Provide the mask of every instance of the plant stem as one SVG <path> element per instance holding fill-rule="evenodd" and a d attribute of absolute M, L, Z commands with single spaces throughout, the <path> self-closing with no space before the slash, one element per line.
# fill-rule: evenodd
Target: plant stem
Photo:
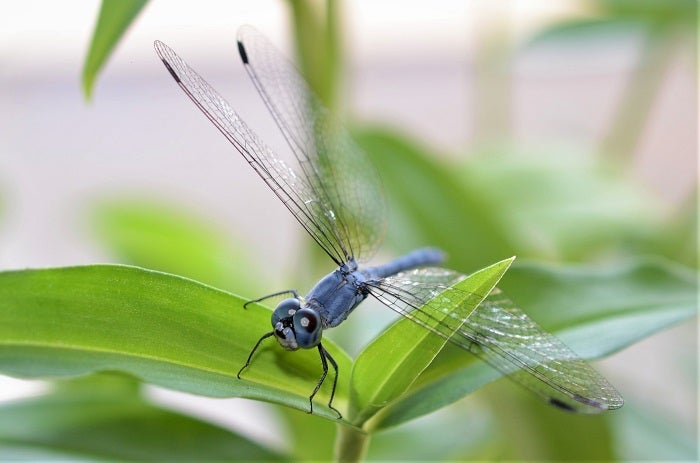
<path fill-rule="evenodd" d="M 474 146 L 490 146 L 512 135 L 512 69 L 512 39 L 508 32 L 511 28 L 510 18 L 500 4 L 496 3 L 486 9 L 486 15 L 481 17 L 476 30 L 477 34 L 476 41 L 478 45 L 474 58 L 473 68 L 474 80 L 474 103 L 473 142 Z"/>
<path fill-rule="evenodd" d="M 341 24 L 338 7 L 336 0 L 291 0 L 287 3 L 291 9 L 296 49 L 302 72 L 310 86 L 325 106 L 333 111 L 337 111 L 338 95 L 342 64 L 341 41 Z"/>
<path fill-rule="evenodd" d="M 338 425 L 338 431 L 335 444 L 335 461 L 340 462 L 357 462 L 363 460 L 370 440 L 370 435 L 363 431 L 350 426 Z"/>
<path fill-rule="evenodd" d="M 652 30 L 648 32 L 639 63 L 631 74 L 615 114 L 611 128 L 601 142 L 600 153 L 613 159 L 621 166 L 628 166 L 633 159 L 637 147 L 642 138 L 642 134 L 650 115 L 652 106 L 658 95 L 671 63 L 674 56 L 675 37 L 668 32 Z"/>

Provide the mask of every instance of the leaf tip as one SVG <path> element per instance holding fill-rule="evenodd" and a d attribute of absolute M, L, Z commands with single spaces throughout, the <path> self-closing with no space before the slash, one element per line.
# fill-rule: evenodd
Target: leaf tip
<path fill-rule="evenodd" d="M 84 72 L 81 82 L 82 91 L 84 100 L 89 103 L 92 102 L 92 93 L 94 81 L 90 76 L 88 76 Z"/>

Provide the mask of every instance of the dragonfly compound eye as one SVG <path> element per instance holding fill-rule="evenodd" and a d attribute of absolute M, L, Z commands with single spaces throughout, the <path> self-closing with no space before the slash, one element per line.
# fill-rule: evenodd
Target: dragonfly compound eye
<path fill-rule="evenodd" d="M 295 332 L 298 345 L 303 348 L 311 348 L 316 346 L 320 343 L 322 336 L 322 328 L 319 314 L 314 310 L 306 308 L 301 308 L 293 315 L 293 327 Z"/>
<path fill-rule="evenodd" d="M 292 317 L 300 307 L 300 301 L 295 298 L 289 298 L 280 302 L 273 313 L 271 323 L 273 327 L 280 321 Z"/>

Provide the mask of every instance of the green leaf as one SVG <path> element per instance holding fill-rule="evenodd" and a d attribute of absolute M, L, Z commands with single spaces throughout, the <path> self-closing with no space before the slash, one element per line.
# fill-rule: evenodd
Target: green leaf
<path fill-rule="evenodd" d="M 145 198 L 115 198 L 101 201 L 93 208 L 91 218 L 101 242 L 125 263 L 185 276 L 211 284 L 219 288 L 245 288 L 252 294 L 258 295 L 261 281 L 269 285 L 269 279 L 261 277 L 262 273 L 242 248 L 233 246 L 231 236 L 226 236 L 198 214 Z M 283 407 L 279 412 L 289 422 L 286 431 L 293 446 L 292 452 L 296 460 L 315 461 L 331 459 L 333 452 L 333 440 L 336 430 L 336 423 Z"/>
<path fill-rule="evenodd" d="M 502 451 L 500 458 L 504 460 L 539 461 L 614 461 L 618 458 L 615 442 L 616 429 L 612 422 L 617 416 L 628 412 L 628 405 L 621 411 L 599 415 L 590 415 L 584 416 L 562 412 L 556 408 L 544 406 L 535 396 L 519 388 L 514 388 L 506 380 L 494 384 L 480 392 L 483 406 L 485 401 L 490 406 L 494 428 L 499 430 L 500 447 Z"/>
<path fill-rule="evenodd" d="M 644 244 L 659 232 L 662 222 L 661 205 L 642 187 L 592 159 L 574 151 L 559 150 L 555 152 L 524 153 L 514 150 L 509 152 L 485 152 L 472 158 L 464 166 L 463 181 L 473 186 L 483 200 L 492 205 L 491 213 L 517 243 L 518 256 L 522 259 L 532 258 L 565 261 L 583 261 L 595 256 L 626 253 L 632 255 L 654 252 Z"/>
<path fill-rule="evenodd" d="M 515 266 L 500 286 L 522 306 L 528 308 L 528 313 L 543 326 L 556 333 L 571 347 L 584 358 L 600 358 L 620 350 L 661 330 L 694 316 L 697 310 L 697 274 L 690 269 L 662 259 L 654 258 L 639 258 L 626 263 L 602 268 L 594 265 L 570 266 L 554 266 L 532 263 L 525 263 Z"/>
<path fill-rule="evenodd" d="M 525 312 L 545 329 L 558 336 L 583 358 L 592 359 L 611 354 L 658 331 L 692 317 L 696 314 L 697 295 L 695 273 L 689 270 L 661 260 L 637 260 L 623 266 L 603 269 L 591 266 L 573 266 L 569 267 L 532 264 L 514 266 L 499 285 Z M 383 409 L 372 422 L 374 429 L 380 429 L 395 426 L 438 409 L 459 399 L 500 377 L 499 373 L 449 343 L 406 393 Z"/>
<path fill-rule="evenodd" d="M 353 136 L 358 143 L 370 156 L 380 172 L 388 199 L 391 224 L 386 242 L 397 252 L 404 252 L 421 244 L 436 246 L 449 251 L 449 265 L 454 268 L 480 268 L 514 252 L 512 238 L 493 202 L 461 177 L 458 170 L 439 161 L 424 148 L 398 134 L 379 128 L 365 127 L 353 131 Z M 504 188 L 506 184 L 498 184 L 495 188 Z M 472 246 L 465 246 L 464 243 L 479 243 Z M 449 226 L 436 226 L 436 224 L 449 224 Z M 464 252 L 457 252 L 462 249 L 469 249 Z"/>
<path fill-rule="evenodd" d="M 82 73 L 82 81 L 83 89 L 86 99 L 90 100 L 95 79 L 118 41 L 147 2 L 147 0 L 103 0 L 100 11 Z"/>
<path fill-rule="evenodd" d="M 545 46 L 581 46 L 582 42 L 589 44 L 597 44 L 601 47 L 604 47 L 612 42 L 627 39 L 634 37 L 641 39 L 648 31 L 648 25 L 641 21 L 627 18 L 598 18 L 575 19 L 556 23 L 543 29 L 538 29 L 535 34 L 526 41 L 523 47 L 530 48 Z"/>
<path fill-rule="evenodd" d="M 671 32 L 683 28 L 696 28 L 697 18 L 697 2 L 692 0 L 655 1 L 620 0 L 596 0 L 603 14 L 588 18 L 578 18 L 556 22 L 544 28 L 536 30 L 536 34 L 527 40 L 525 47 L 539 46 L 547 44 L 557 45 L 570 43 L 580 45 L 581 42 L 596 43 L 603 47 L 614 41 L 624 40 L 634 37 L 642 40 L 644 35 L 661 32 Z"/>
<path fill-rule="evenodd" d="M 90 218 L 99 240 L 123 263 L 185 276 L 223 289 L 248 288 L 251 296 L 258 295 L 262 271 L 256 267 L 253 259 L 241 248 L 233 246 L 231 237 L 211 225 L 210 221 L 181 207 L 142 198 L 109 198 L 99 201 L 92 209 Z"/>
<path fill-rule="evenodd" d="M 215 397 L 247 397 L 286 405 L 308 412 L 308 398 L 322 371 L 317 351 L 286 352 L 269 339 L 263 344 L 238 381 L 236 375 L 261 335 L 270 330 L 270 311 L 258 305 L 243 309 L 244 299 L 180 277 L 133 267 L 110 265 L 95 265 L 39 270 L 9 271 L 0 273 L 0 372 L 13 376 L 33 378 L 69 377 L 100 371 L 114 370 L 128 373 L 150 383 L 190 393 Z M 336 414 L 325 406 L 330 393 L 328 381 L 319 393 L 314 405 L 314 413 L 336 420 Z M 324 344 L 337 361 L 341 372 L 350 372 L 350 358 L 327 340 Z M 340 374 L 335 406 L 342 407 L 348 396 L 348 376 Z"/>
<path fill-rule="evenodd" d="M 173 461 L 178 460 L 196 461 L 223 460 L 281 460 L 279 455 L 225 429 L 149 404 L 131 390 L 113 382 L 113 378 L 100 377 L 80 380 L 77 387 L 60 383 L 58 391 L 39 397 L 0 405 L 0 460 L 103 460 Z"/>
<path fill-rule="evenodd" d="M 626 413 L 615 415 L 612 421 L 616 428 L 618 436 L 620 454 L 624 455 L 627 461 L 698 461 L 700 456 L 698 446 L 697 426 L 691 424 L 687 421 L 681 420 L 677 421 L 667 410 L 655 410 L 646 403 L 642 403 L 627 409 Z M 688 404 L 691 409 L 695 404 Z"/>
<path fill-rule="evenodd" d="M 698 8 L 696 0 L 650 1 L 640 2 L 636 0 L 597 0 L 596 2 L 604 12 L 615 18 L 631 20 L 639 20 L 644 21 L 657 28 L 665 28 L 669 29 L 679 27 L 688 27 L 694 30 L 697 28 L 697 20 Z"/>
<path fill-rule="evenodd" d="M 352 372 L 351 418 L 356 425 L 361 426 L 378 411 L 400 397 L 432 361 L 447 341 L 408 319 L 402 319 L 377 337 L 356 359 Z M 477 306 L 499 281 L 514 259 L 510 258 L 494 264 L 471 275 L 454 286 L 465 294 L 478 295 L 480 297 L 465 299 L 464 304 L 472 307 L 460 308 L 460 312 L 468 312 Z M 449 312 L 443 315 L 449 317 Z"/>

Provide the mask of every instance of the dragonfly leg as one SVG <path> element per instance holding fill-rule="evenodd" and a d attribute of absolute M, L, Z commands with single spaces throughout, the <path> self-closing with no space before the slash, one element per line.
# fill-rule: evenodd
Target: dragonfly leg
<path fill-rule="evenodd" d="M 244 304 L 244 309 L 247 309 L 248 305 L 259 302 L 274 297 L 286 294 L 290 294 L 294 296 L 294 297 L 298 299 L 300 298 L 298 292 L 294 289 L 289 289 L 274 293 L 255 299 L 249 301 Z"/>
<path fill-rule="evenodd" d="M 309 398 L 310 408 L 309 413 L 313 413 L 313 399 L 317 392 L 318 392 L 326 377 L 328 372 L 328 362 L 330 362 L 335 371 L 335 374 L 330 399 L 328 403 L 329 408 L 333 410 L 338 415 L 338 419 L 342 419 L 342 414 L 335 408 L 332 405 L 337 383 L 338 375 L 338 367 L 336 362 L 319 342 L 318 349 L 322 364 L 323 372 L 317 384 Z"/>
<path fill-rule="evenodd" d="M 238 372 L 237 374 L 237 378 L 240 379 L 240 376 L 244 369 L 246 369 L 250 364 L 253 356 L 256 351 L 262 342 L 262 341 L 271 336 L 274 334 L 274 330 L 263 335 L 257 342 L 251 351 L 247 359 L 247 360 L 243 366 Z"/>

